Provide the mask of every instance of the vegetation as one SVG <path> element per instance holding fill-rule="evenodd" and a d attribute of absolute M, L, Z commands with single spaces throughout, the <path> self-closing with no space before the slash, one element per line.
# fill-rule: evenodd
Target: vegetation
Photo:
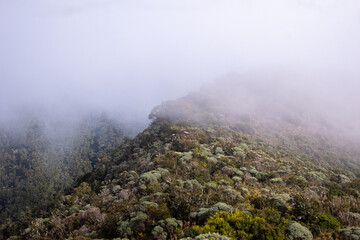
<path fill-rule="evenodd" d="M 174 117 L 168 117 L 168 103 L 155 109 L 151 116 L 153 120 L 150 126 L 132 140 L 127 140 L 117 149 L 99 159 L 92 171 L 78 178 L 74 187 L 57 198 L 50 209 L 34 216 L 25 215 L 18 221 L 5 221 L 0 229 L 0 239 L 98 239 L 291 239 L 296 240 L 319 239 L 357 239 L 360 225 L 359 168 L 357 162 L 360 158 L 358 152 L 350 146 L 343 148 L 343 144 L 299 128 L 285 122 L 282 129 L 240 117 L 232 118 L 225 115 L 225 120 L 208 106 L 203 106 L 197 97 L 170 103 L 171 111 L 175 111 L 174 105 L 179 107 Z M 199 110 L 192 119 L 188 113 L 191 109 Z M 198 122 L 205 117 L 206 121 Z"/>
<path fill-rule="evenodd" d="M 213 216 L 211 216 L 203 227 L 194 227 L 201 233 L 216 232 L 222 235 L 230 237 L 232 239 L 242 239 L 246 240 L 257 239 L 261 240 L 264 239 L 284 239 L 284 233 L 283 235 L 284 227 L 288 221 L 280 218 L 276 211 L 270 209 L 267 213 L 265 218 L 258 216 L 252 216 L 252 214 L 241 212 L 229 213 L 223 212 L 217 213 Z M 271 216 L 270 214 L 275 214 Z M 278 217 L 279 219 L 275 219 Z"/>
<path fill-rule="evenodd" d="M 97 118 L 84 119 L 74 131 L 73 136 L 67 136 L 64 140 L 58 134 L 55 139 L 47 133 L 45 124 L 39 121 L 31 121 L 23 125 L 23 128 L 15 131 L 4 130 L 0 130 L 0 220 L 4 220 L 8 218 L 18 219 L 24 214 L 29 214 L 33 211 L 39 214 L 41 209 L 46 208 L 66 187 L 70 187 L 74 180 L 91 170 L 101 156 L 117 148 L 124 140 L 124 135 L 115 124 L 104 116 Z"/>

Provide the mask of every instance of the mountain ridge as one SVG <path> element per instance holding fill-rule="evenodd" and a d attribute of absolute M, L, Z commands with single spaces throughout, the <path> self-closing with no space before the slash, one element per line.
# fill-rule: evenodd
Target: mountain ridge
<path fill-rule="evenodd" d="M 343 149 L 347 142 L 340 144 L 332 138 L 334 134 L 321 135 L 322 131 L 307 131 L 308 126 L 297 118 L 289 119 L 280 117 L 260 119 L 258 109 L 248 116 L 222 108 L 221 101 L 207 101 L 208 95 L 204 93 L 193 93 L 184 98 L 165 103 L 155 108 L 149 116 L 152 121 L 149 127 L 132 139 L 126 140 L 118 149 L 102 157 L 91 172 L 78 179 L 76 186 L 66 195 L 61 196 L 50 211 L 41 217 L 33 218 L 17 223 L 4 223 L 0 236 L 16 239 L 180 239 L 350 239 L 360 230 L 359 196 L 359 154 L 353 146 Z"/>

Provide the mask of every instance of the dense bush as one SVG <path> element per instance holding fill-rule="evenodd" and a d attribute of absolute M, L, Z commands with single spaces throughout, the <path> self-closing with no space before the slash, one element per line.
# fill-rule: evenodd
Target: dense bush
<path fill-rule="evenodd" d="M 324 231 L 333 230 L 341 226 L 340 222 L 337 219 L 330 215 L 324 213 L 320 213 L 318 216 L 318 226 Z"/>
<path fill-rule="evenodd" d="M 262 217 L 254 216 L 250 214 L 243 212 L 228 213 L 226 212 L 220 212 L 209 218 L 206 223 L 203 227 L 194 227 L 201 233 L 215 232 L 222 235 L 230 237 L 233 239 L 242 239 L 246 240 L 255 239 L 259 240 L 272 239 L 284 239 L 283 231 L 285 224 L 285 220 L 279 225 L 272 224 Z"/>
<path fill-rule="evenodd" d="M 300 224 L 300 223 L 294 221 L 292 222 L 291 222 L 286 230 L 286 234 L 288 239 L 291 240 L 312 240 L 313 238 L 313 236 L 311 232 L 305 227 Z"/>
<path fill-rule="evenodd" d="M 82 178 L 74 188 L 56 202 L 51 212 L 45 212 L 43 217 L 35 218 L 26 215 L 20 226 L 7 221 L 0 228 L 0 238 L 6 239 L 12 235 L 30 239 L 64 239 L 73 237 L 99 239 L 179 239 L 185 237 L 189 239 L 284 239 L 311 239 L 312 235 L 317 239 L 336 239 L 343 235 L 354 235 L 358 229 L 345 230 L 337 233 L 340 223 L 344 226 L 358 226 L 360 218 L 359 209 L 360 199 L 355 197 L 360 189 L 356 181 L 344 183 L 336 183 L 329 177 L 344 173 L 351 179 L 355 178 L 351 173 L 317 165 L 306 155 L 269 145 L 260 139 L 250 136 L 246 137 L 228 128 L 201 127 L 188 124 L 176 124 L 156 120 L 150 127 L 133 140 L 127 141 L 123 146 L 101 160 L 92 172 Z M 342 194 L 334 194 L 335 190 Z"/>

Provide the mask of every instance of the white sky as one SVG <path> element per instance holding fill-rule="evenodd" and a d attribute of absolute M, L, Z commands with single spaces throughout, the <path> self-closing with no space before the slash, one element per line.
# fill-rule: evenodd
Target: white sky
<path fill-rule="evenodd" d="M 202 84 L 232 72 L 261 71 L 265 69 L 291 69 L 295 71 L 335 72 L 341 76 L 349 76 L 352 80 L 341 86 L 346 91 L 353 92 L 360 75 L 360 1 L 356 0 L 153 0 L 32 0 L 0 0 L 0 113 L 6 115 L 20 109 L 43 109 L 81 111 L 98 110 L 115 111 L 131 116 L 145 118 L 152 108 L 163 101 L 183 96 L 188 92 L 199 88 Z M 349 78 L 345 77 L 338 82 L 345 82 Z"/>

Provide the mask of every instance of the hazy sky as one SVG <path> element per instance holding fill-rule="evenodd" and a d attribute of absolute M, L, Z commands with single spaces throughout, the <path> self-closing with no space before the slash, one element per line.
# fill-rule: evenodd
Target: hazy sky
<path fill-rule="evenodd" d="M 0 113 L 3 117 L 10 116 L 12 112 L 25 109 L 85 112 L 93 109 L 123 113 L 128 116 L 146 118 L 152 107 L 166 100 L 183 96 L 188 92 L 199 88 L 202 84 L 232 72 L 262 71 L 266 69 L 291 69 L 295 72 L 312 71 L 321 73 L 334 72 L 345 78 L 337 80 L 336 86 L 354 94 L 354 87 L 359 87 L 360 75 L 360 1 L 356 0 L 153 0 L 32 0 L 0 0 Z M 358 103 L 352 103 L 354 108 L 359 108 Z"/>

